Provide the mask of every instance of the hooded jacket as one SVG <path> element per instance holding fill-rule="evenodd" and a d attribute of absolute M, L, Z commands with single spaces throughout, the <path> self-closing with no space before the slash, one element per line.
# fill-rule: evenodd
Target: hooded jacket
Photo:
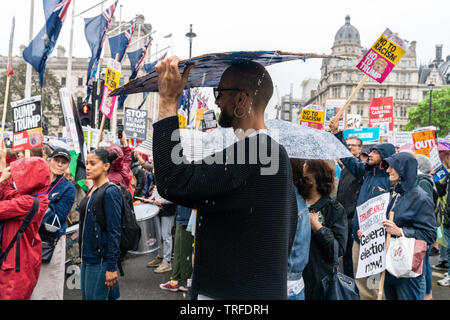
<path fill-rule="evenodd" d="M 11 180 L 0 185 L 0 221 L 4 222 L 2 240 L 2 253 L 16 234 L 33 203 L 33 195 L 37 195 L 39 202 L 39 208 L 30 224 L 25 230 L 20 242 L 20 251 L 21 255 L 20 272 L 15 271 L 16 244 L 9 253 L 0 270 L 0 300 L 22 300 L 29 299 L 37 282 L 40 270 L 42 255 L 42 246 L 38 231 L 49 204 L 47 192 L 50 185 L 50 172 L 47 164 L 42 158 L 32 157 L 21 159 L 11 163 L 11 170 L 12 180 L 16 185 L 17 191 L 10 185 Z"/>
<path fill-rule="evenodd" d="M 354 157 L 350 157 L 348 158 L 342 158 L 341 160 L 354 177 L 359 180 L 363 180 L 357 201 L 356 206 L 358 206 L 364 203 L 368 200 L 388 191 L 390 187 L 389 174 L 381 167 L 381 163 L 377 166 L 373 166 Z M 370 151 L 377 150 L 380 154 L 382 160 L 394 154 L 395 154 L 395 146 L 389 143 L 381 143 L 370 148 Z M 355 211 L 353 219 L 352 235 L 354 240 L 359 244 L 359 239 L 357 235 L 357 231 L 359 228 L 358 216 Z M 345 146 L 345 142 L 342 137 L 342 132 L 340 132 L 335 135 Z"/>
<path fill-rule="evenodd" d="M 131 188 L 131 177 L 130 173 L 131 167 L 131 149 L 129 146 L 123 147 L 117 145 L 113 145 L 108 148 L 109 153 L 113 151 L 117 153 L 118 157 L 111 165 L 110 173 L 108 175 L 108 179 L 112 182 L 117 185 L 117 184 L 121 183 L 130 190 Z"/>
<path fill-rule="evenodd" d="M 418 186 L 417 171 L 417 161 L 412 154 L 405 152 L 401 152 L 385 159 L 382 164 L 386 167 L 389 165 L 396 170 L 399 175 L 399 182 L 396 184 L 395 189 L 397 199 L 395 202 L 395 196 L 391 201 L 386 212 L 394 211 L 394 223 L 402 230 L 405 237 L 426 241 L 429 246 L 436 241 L 437 236 L 436 229 L 436 220 L 434 212 L 434 205 L 432 199 L 423 189 Z"/>

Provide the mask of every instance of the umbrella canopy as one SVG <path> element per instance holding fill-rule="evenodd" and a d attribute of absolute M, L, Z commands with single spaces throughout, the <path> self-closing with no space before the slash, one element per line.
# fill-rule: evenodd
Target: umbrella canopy
<path fill-rule="evenodd" d="M 296 53 L 277 51 L 240 51 L 236 52 L 214 53 L 203 55 L 189 59 L 180 61 L 179 66 L 180 73 L 182 73 L 186 66 L 194 65 L 190 72 L 186 88 L 199 87 L 216 87 L 220 80 L 221 76 L 226 69 L 234 63 L 251 60 L 266 66 L 277 63 L 295 60 L 305 60 L 311 58 L 335 58 L 344 60 L 345 58 L 332 55 L 322 55 L 311 53 Z M 158 92 L 157 74 L 155 70 L 145 75 L 129 82 L 123 86 L 113 91 L 110 95 L 112 96 L 145 92 Z"/>
<path fill-rule="evenodd" d="M 273 119 L 265 122 L 268 129 L 267 134 L 280 144 L 285 148 L 290 158 L 312 159 L 331 160 L 353 156 L 345 146 L 331 133 L 282 120 Z M 201 159 L 211 154 L 222 150 L 236 142 L 238 139 L 232 128 L 223 128 L 219 127 L 211 132 L 201 132 L 192 130 L 182 129 L 180 131 L 182 147 L 189 146 L 190 149 L 183 149 L 189 161 L 189 158 Z"/>
<path fill-rule="evenodd" d="M 441 151 L 450 151 L 450 136 L 449 136 L 445 138 L 439 138 L 437 139 L 438 145 L 438 150 Z"/>

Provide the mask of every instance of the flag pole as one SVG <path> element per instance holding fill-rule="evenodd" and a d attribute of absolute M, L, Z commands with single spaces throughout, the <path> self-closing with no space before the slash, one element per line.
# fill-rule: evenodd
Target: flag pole
<path fill-rule="evenodd" d="M 104 128 L 105 118 L 106 118 L 105 114 L 103 114 L 101 123 L 100 128 L 100 130 L 97 142 L 96 149 L 98 149 L 101 141 L 102 139 L 103 132 Z M 115 61 L 118 61 L 119 59 L 119 54 L 117 53 L 115 57 Z M 113 110 L 113 116 L 115 111 L 116 110 Z M 115 106 L 114 104 L 113 109 Z"/>
<path fill-rule="evenodd" d="M 32 67 L 30 63 L 27 64 L 26 73 L 25 96 L 25 98 L 30 98 L 31 96 L 31 85 L 32 71 Z M 31 0 L 30 9 L 30 14 L 29 35 L 29 43 L 31 43 L 33 39 L 33 34 L 34 14 L 34 0 Z"/>
<path fill-rule="evenodd" d="M 1 140 L 3 140 L 3 134 L 5 126 L 6 116 L 7 105 L 9 96 L 10 78 L 14 73 L 13 74 L 12 57 L 12 53 L 13 43 L 15 24 L 15 17 L 13 17 L 11 34 L 10 39 L 9 48 L 8 61 L 7 74 L 7 78 L 5 92 L 4 105 L 2 119 L 1 133 L 2 135 Z"/>
<path fill-rule="evenodd" d="M 7 104 L 9 95 L 10 79 L 11 76 L 8 75 L 7 77 L 5 93 L 4 105 L 3 109 L 2 124 L 1 131 L 2 137 L 1 137 L 3 140 L 3 134 L 5 125 L 6 117 Z"/>
<path fill-rule="evenodd" d="M 378 293 L 377 300 L 382 300 L 383 291 L 384 289 L 384 285 L 386 270 L 384 270 L 381 275 Z M 386 254 L 387 254 L 390 242 L 391 236 L 391 235 L 389 232 L 386 238 Z M 394 211 L 391 211 L 389 217 L 389 221 L 393 221 L 394 217 Z"/>
<path fill-rule="evenodd" d="M 70 40 L 69 44 L 68 63 L 67 68 L 66 83 L 66 87 L 69 91 L 70 93 L 71 89 L 71 85 L 72 63 L 72 59 L 73 41 L 74 19 L 75 21 L 75 0 L 72 0 L 72 12 L 71 23 Z"/>

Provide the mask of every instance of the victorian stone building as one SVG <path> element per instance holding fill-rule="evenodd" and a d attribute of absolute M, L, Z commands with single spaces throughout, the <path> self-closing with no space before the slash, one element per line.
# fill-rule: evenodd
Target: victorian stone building
<path fill-rule="evenodd" d="M 416 55 L 416 41 L 410 41 L 410 47 L 384 82 L 380 84 L 370 78 L 359 92 L 349 107 L 349 113 L 358 114 L 362 116 L 361 126 L 368 127 L 370 100 L 375 97 L 394 96 L 394 128 L 401 130 L 408 121 L 408 109 L 415 106 L 426 97 L 430 89 L 429 83 L 434 84 L 433 89 L 437 89 L 450 85 L 450 55 L 445 62 L 442 58 L 442 45 L 436 45 L 436 56 L 431 64 L 424 66 L 418 66 Z M 350 16 L 346 16 L 344 25 L 337 31 L 330 53 L 351 58 L 346 61 L 334 59 L 323 59 L 321 69 L 321 78 L 315 95 L 304 104 L 313 104 L 325 106 L 327 99 L 347 99 L 352 93 L 364 75 L 356 66 L 367 50 L 361 44 L 360 33 L 350 22 Z M 366 40 L 366 45 L 370 47 L 372 43 Z"/>
<path fill-rule="evenodd" d="M 68 87 L 71 91 L 74 100 L 79 107 L 86 97 L 86 84 L 87 70 L 90 58 L 72 58 L 72 70 L 71 79 L 67 79 L 67 75 L 68 53 L 65 48 L 61 46 L 57 46 L 55 51 L 49 59 L 47 63 L 46 69 L 51 71 L 56 77 L 62 87 Z M 152 32 L 152 24 L 146 23 L 143 15 L 138 15 L 135 20 L 136 28 L 132 38 L 131 43 L 136 42 L 128 48 L 128 52 L 134 51 L 144 46 L 147 38 L 139 39 Z M 62 136 L 64 122 L 61 108 L 55 108 L 54 114 L 47 116 L 49 119 L 48 127 L 49 135 L 58 136 Z M 149 117 L 150 124 L 157 104 L 157 98 L 156 94 L 150 94 L 142 108 L 148 111 Z M 100 69 L 100 77 L 104 77 L 104 73 L 108 59 L 111 57 L 108 39 L 105 39 Z M 122 73 L 120 85 L 126 83 L 131 74 L 130 63 L 126 54 L 122 62 Z M 131 107 L 135 108 L 142 102 L 143 94 L 130 94 L 125 102 L 125 107 Z M 109 28 L 110 32 L 109 37 L 119 34 L 119 21 L 112 20 Z M 16 66 L 21 63 L 25 63 L 22 55 L 25 45 L 20 46 L 20 56 L 13 56 L 13 65 Z M 7 56 L 0 56 L 0 73 L 6 72 L 7 64 Z M 155 59 L 149 48 L 144 62 L 147 63 Z M 119 122 L 123 119 L 123 112 L 118 111 L 117 118 Z M 59 97 L 53 97 L 53 103 L 60 106 Z M 129 23 L 121 26 L 122 32 L 131 26 Z M 142 65 L 138 77 L 144 74 L 144 69 Z M 85 41 L 84 34 L 78 37 L 80 41 Z M 74 42 L 74 46 L 78 45 Z"/>

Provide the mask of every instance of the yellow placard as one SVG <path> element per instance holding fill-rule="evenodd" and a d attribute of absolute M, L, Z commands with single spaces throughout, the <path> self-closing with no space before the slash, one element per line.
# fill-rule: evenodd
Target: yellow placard
<path fill-rule="evenodd" d="M 179 128 L 186 128 L 187 122 L 187 121 L 186 117 L 180 114 L 178 114 L 179 126 Z"/>
<path fill-rule="evenodd" d="M 121 75 L 122 74 L 118 71 L 111 68 L 112 67 L 107 67 L 106 71 L 105 80 L 105 85 L 112 90 L 114 90 L 117 88 L 118 88 Z"/>
<path fill-rule="evenodd" d="M 324 122 L 325 117 L 325 113 L 324 111 L 312 110 L 303 109 L 301 113 L 301 121 L 313 122 L 316 123 L 323 124 Z"/>
<path fill-rule="evenodd" d="M 372 51 L 373 50 L 382 56 L 395 65 L 397 64 L 397 63 L 405 53 L 405 50 L 400 46 L 394 43 L 387 38 L 382 34 L 378 40 L 376 41 L 372 47 Z"/>

